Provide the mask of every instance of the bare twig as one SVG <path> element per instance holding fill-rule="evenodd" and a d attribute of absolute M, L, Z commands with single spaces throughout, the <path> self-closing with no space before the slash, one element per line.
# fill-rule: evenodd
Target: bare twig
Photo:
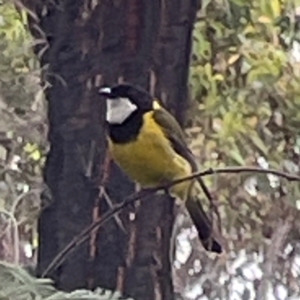
<path fill-rule="evenodd" d="M 274 264 L 276 263 L 278 255 L 280 252 L 287 235 L 291 227 L 291 223 L 287 220 L 288 221 L 281 221 L 277 226 L 273 234 L 271 239 L 271 243 L 267 251 L 266 256 L 266 260 L 263 266 L 263 276 L 260 283 L 258 287 L 256 299 L 259 300 L 265 300 L 269 299 L 268 294 L 269 289 L 268 288 L 270 283 L 271 283 L 270 279 L 271 279 L 274 273 Z"/>
<path fill-rule="evenodd" d="M 106 201 L 106 198 L 104 194 L 105 190 L 104 185 L 105 185 L 105 181 L 104 176 L 103 176 L 100 181 L 98 197 L 95 199 L 92 214 L 92 223 L 95 223 L 98 219 L 99 221 L 101 213 L 100 208 L 100 202 L 103 197 Z M 90 261 L 94 261 L 96 256 L 97 250 L 97 228 L 91 232 L 90 237 Z M 89 171 L 85 173 L 87 177 L 91 178 L 92 174 L 92 170 L 94 158 L 95 150 L 95 142 L 93 142 L 92 146 L 93 150 L 92 152 L 90 148 L 90 155 L 88 167 Z M 88 284 L 89 288 L 94 286 L 95 278 L 95 269 L 93 268 L 88 279 Z M 114 217 L 118 225 L 119 218 L 120 217 L 116 214 L 115 213 Z M 102 167 L 104 166 L 104 169 L 105 167 L 105 163 L 107 155 L 107 151 L 106 154 Z M 105 174 L 105 169 L 100 174 Z M 113 204 L 112 204 L 108 207 L 113 208 Z"/>
<path fill-rule="evenodd" d="M 250 166 L 248 167 L 234 167 L 214 168 L 210 168 L 206 170 L 197 172 L 183 178 L 181 178 L 170 183 L 167 187 L 168 188 L 173 185 L 189 180 L 210 175 L 224 173 L 222 174 L 235 173 L 254 173 L 271 174 L 280 177 L 284 178 L 290 181 L 300 181 L 300 176 L 298 175 L 272 169 L 265 169 L 258 167 L 254 167 Z M 163 186 L 164 189 L 167 186 Z M 162 187 L 159 188 L 162 189 Z"/>
<path fill-rule="evenodd" d="M 5 215 L 9 218 L 13 225 L 13 246 L 14 244 L 13 253 L 13 260 L 15 264 L 19 264 L 19 256 L 20 258 L 19 249 L 19 234 L 18 225 L 15 216 L 13 215 L 9 212 L 2 209 L 0 209 L 0 215 L 1 213 Z M 10 230 L 10 223 L 9 225 L 8 224 Z"/>
<path fill-rule="evenodd" d="M 102 187 L 103 191 L 102 190 L 103 197 L 106 201 L 108 205 L 110 208 L 111 209 L 115 208 L 114 207 L 113 201 L 112 200 L 106 191 L 104 187 Z M 116 222 L 120 228 L 125 234 L 126 232 L 126 231 L 122 221 L 119 217 L 120 216 L 116 215 L 114 217 Z"/>
<path fill-rule="evenodd" d="M 138 192 L 132 194 L 124 199 L 122 203 L 116 205 L 103 215 L 101 219 L 98 220 L 91 224 L 87 227 L 78 235 L 74 237 L 72 241 L 63 248 L 57 255 L 45 270 L 42 275 L 42 277 L 45 277 L 59 266 L 62 265 L 61 264 L 71 252 L 81 244 L 88 238 L 90 233 L 93 232 L 103 225 L 116 214 L 126 207 L 130 204 L 138 200 L 143 200 L 144 197 L 154 193 L 160 190 L 168 191 L 171 186 L 193 179 L 215 174 L 219 174 L 224 173 L 224 174 L 233 173 L 245 173 L 250 172 L 268 174 L 272 174 L 286 179 L 290 181 L 300 181 L 300 176 L 276 170 L 249 166 L 250 167 L 232 167 L 209 169 L 202 171 L 194 173 L 189 176 L 175 180 L 167 184 L 160 185 L 156 187 L 148 188 L 142 190 Z"/>
<path fill-rule="evenodd" d="M 71 252 L 73 250 L 81 244 L 88 238 L 90 233 L 97 229 L 104 224 L 117 213 L 123 209 L 130 204 L 136 201 L 157 190 L 157 188 L 151 188 L 149 189 L 145 189 L 131 195 L 125 198 L 123 202 L 114 206 L 114 208 L 105 213 L 102 218 L 91 224 L 82 231 L 79 235 L 75 236 L 73 240 L 60 252 L 58 254 L 49 265 L 45 270 L 42 275 L 42 277 L 45 277 L 60 265 Z"/>

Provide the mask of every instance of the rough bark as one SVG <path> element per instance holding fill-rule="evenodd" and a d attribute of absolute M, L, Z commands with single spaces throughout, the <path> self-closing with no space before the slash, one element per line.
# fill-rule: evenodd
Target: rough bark
<path fill-rule="evenodd" d="M 50 149 L 45 167 L 45 180 L 52 192 L 53 202 L 41 212 L 39 223 L 40 240 L 38 269 L 40 274 L 57 253 L 85 227 L 108 209 L 108 205 L 104 198 L 98 198 L 100 184 L 105 184 L 112 200 L 117 203 L 134 190 L 134 186 L 120 171 L 114 164 L 107 165 L 103 121 L 104 107 L 97 95 L 97 87 L 101 84 L 111 84 L 120 81 L 126 81 L 143 86 L 162 99 L 182 122 L 187 95 L 187 80 L 192 28 L 197 8 L 197 1 L 171 0 L 162 1 L 134 0 L 85 1 L 81 0 L 37 1 L 23 0 L 24 4 L 35 13 L 37 18 L 30 17 L 30 29 L 34 36 L 47 41 L 48 49 L 43 49 L 44 45 L 37 46 L 35 50 L 39 56 L 42 66 L 48 66 L 44 73 L 45 79 L 50 85 L 45 92 L 49 105 L 49 135 Z M 118 289 L 138 300 L 157 299 L 173 299 L 173 291 L 169 258 L 169 243 L 172 230 L 173 216 L 173 202 L 165 197 L 156 197 L 140 203 L 120 215 L 126 230 L 124 234 L 115 220 L 111 220 L 85 243 L 76 249 L 52 276 L 59 287 L 68 290 L 84 287 L 100 286 L 105 288 Z M 129 213 L 135 214 L 135 221 L 129 221 Z"/>

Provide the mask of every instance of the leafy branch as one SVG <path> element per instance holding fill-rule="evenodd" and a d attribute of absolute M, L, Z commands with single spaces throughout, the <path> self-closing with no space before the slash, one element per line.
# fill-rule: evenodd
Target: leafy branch
<path fill-rule="evenodd" d="M 86 300 L 134 300 L 131 298 L 123 298 L 119 292 L 115 292 L 97 287 L 94 291 L 84 289 L 80 289 L 70 292 L 64 292 L 55 288 L 52 280 L 35 278 L 28 273 L 26 269 L 22 268 L 20 265 L 8 263 L 4 261 L 0 261 L 0 299 L 16 299 L 31 300 L 35 299 L 46 300 L 65 300 L 69 299 Z"/>
<path fill-rule="evenodd" d="M 116 214 L 118 213 L 126 207 L 138 200 L 143 200 L 145 197 L 155 193 L 163 189 L 166 193 L 170 187 L 186 181 L 210 175 L 218 174 L 239 173 L 248 173 L 250 172 L 255 173 L 270 174 L 284 178 L 290 181 L 300 181 L 300 176 L 285 172 L 272 169 L 265 169 L 257 167 L 250 167 L 238 167 L 212 168 L 202 171 L 196 172 L 186 177 L 177 179 L 169 183 L 156 186 L 157 187 L 146 188 L 132 194 L 125 198 L 123 202 L 115 205 L 99 219 L 88 226 L 69 243 L 60 251 L 44 271 L 41 277 L 46 277 L 63 263 L 70 254 L 73 251 L 86 240 L 93 231 L 98 230 L 102 226 Z"/>

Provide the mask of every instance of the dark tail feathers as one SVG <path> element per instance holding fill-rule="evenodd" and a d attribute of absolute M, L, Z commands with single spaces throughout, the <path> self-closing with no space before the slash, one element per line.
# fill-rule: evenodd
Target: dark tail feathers
<path fill-rule="evenodd" d="M 202 207 L 201 203 L 197 200 L 193 199 L 188 199 L 186 202 L 186 207 L 193 222 L 196 228 L 201 242 L 205 249 L 212 252 L 220 253 L 222 252 L 222 248 L 220 244 L 213 238 L 212 233 L 212 227 L 211 223 Z"/>

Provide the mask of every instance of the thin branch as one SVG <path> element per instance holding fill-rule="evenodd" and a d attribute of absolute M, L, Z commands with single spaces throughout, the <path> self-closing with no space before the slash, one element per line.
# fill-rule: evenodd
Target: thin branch
<path fill-rule="evenodd" d="M 113 209 L 114 207 L 113 201 L 112 200 L 106 191 L 104 187 L 100 187 L 104 190 L 102 190 L 103 197 L 106 201 L 110 209 Z M 120 228 L 125 234 L 126 232 L 126 231 L 122 221 L 118 215 L 116 214 L 114 217 L 116 222 Z"/>
<path fill-rule="evenodd" d="M 145 189 L 131 195 L 125 198 L 123 202 L 114 206 L 114 208 L 105 213 L 102 218 L 91 224 L 82 231 L 79 235 L 75 236 L 71 242 L 64 248 L 58 254 L 49 265 L 42 274 L 42 277 L 45 277 L 58 267 L 74 249 L 84 242 L 89 236 L 89 234 L 103 225 L 117 213 L 132 203 L 147 195 L 157 191 L 157 188 L 148 188 L 150 189 Z"/>
<path fill-rule="evenodd" d="M 189 180 L 215 174 L 242 173 L 249 173 L 247 172 L 255 173 L 272 174 L 286 179 L 290 181 L 300 181 L 300 176 L 272 169 L 265 169 L 257 167 L 250 167 L 232 167 L 209 169 L 203 171 L 197 172 L 183 178 L 177 179 L 172 182 L 155 187 L 143 189 L 126 197 L 122 203 L 116 205 L 103 215 L 101 219 L 98 220 L 91 224 L 87 227 L 78 235 L 74 237 L 72 241 L 63 248 L 57 255 L 45 270 L 42 275 L 42 277 L 45 277 L 62 264 L 69 254 L 85 241 L 88 239 L 90 233 L 102 226 L 117 213 L 118 213 L 124 208 L 138 200 L 143 200 L 144 197 L 155 193 L 160 190 L 164 190 L 168 192 L 169 187 Z"/>
<path fill-rule="evenodd" d="M 13 225 L 13 254 L 14 252 L 13 260 L 15 264 L 19 264 L 20 253 L 19 252 L 19 233 L 17 221 L 14 215 L 9 212 L 2 209 L 0 209 L 0 215 L 1 213 L 3 214 L 9 217 L 9 218 Z M 8 226 L 9 230 L 10 228 L 10 223 Z"/>
<path fill-rule="evenodd" d="M 281 219 L 279 223 L 275 229 L 271 239 L 271 242 L 266 254 L 266 260 L 263 265 L 263 276 L 258 287 L 257 291 L 256 300 L 267 300 L 268 298 L 269 285 L 271 284 L 271 279 L 274 273 L 274 266 L 277 261 L 279 255 L 283 245 L 288 233 L 291 228 L 291 221 L 282 221 Z"/>
<path fill-rule="evenodd" d="M 213 213 L 214 211 L 217 217 L 217 222 L 219 230 L 221 231 L 221 219 L 219 211 L 215 203 L 214 197 L 213 197 L 205 183 L 202 177 L 201 176 L 196 178 L 201 187 L 204 194 L 207 198 L 209 200 L 210 206 L 210 212 L 211 216 L 210 217 L 212 221 L 213 217 Z"/>
<path fill-rule="evenodd" d="M 174 182 L 169 183 L 169 185 L 159 186 L 158 189 L 165 189 L 182 182 L 200 177 L 216 174 L 241 173 L 254 173 L 271 174 L 280 177 L 284 178 L 290 181 L 300 181 L 300 176 L 298 175 L 293 174 L 273 169 L 265 169 L 258 167 L 254 167 L 251 166 L 247 167 L 234 167 L 214 168 L 210 168 L 206 170 L 197 172 L 183 178 L 178 179 L 173 181 Z"/>

